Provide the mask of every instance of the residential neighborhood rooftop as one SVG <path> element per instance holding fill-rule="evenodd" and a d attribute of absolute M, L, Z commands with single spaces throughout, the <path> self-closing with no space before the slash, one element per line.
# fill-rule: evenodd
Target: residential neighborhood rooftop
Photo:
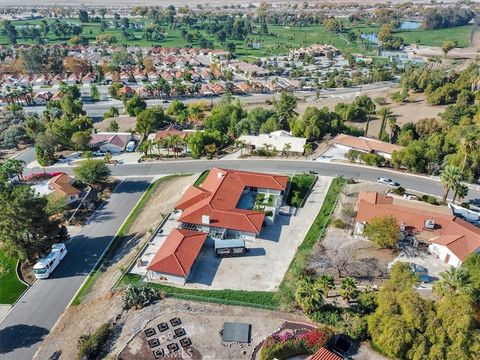
<path fill-rule="evenodd" d="M 202 225 L 208 218 L 208 225 L 223 228 L 259 234 L 265 217 L 265 212 L 238 208 L 237 205 L 244 190 L 248 187 L 285 191 L 288 180 L 288 176 L 213 168 L 201 186 L 197 188 L 191 185 L 175 208 L 183 211 L 179 219 L 180 222 Z"/>
<path fill-rule="evenodd" d="M 399 151 L 403 148 L 401 146 L 382 141 L 376 139 L 365 137 L 356 137 L 351 135 L 343 134 L 338 134 L 333 140 L 335 145 L 339 145 L 366 152 L 378 152 L 382 153 L 391 154 L 395 151 Z"/>

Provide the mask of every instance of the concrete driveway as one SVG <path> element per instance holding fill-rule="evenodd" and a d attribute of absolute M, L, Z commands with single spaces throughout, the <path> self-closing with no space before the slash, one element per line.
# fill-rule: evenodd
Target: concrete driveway
<path fill-rule="evenodd" d="M 67 245 L 67 255 L 49 279 L 36 281 L 0 324 L 0 359 L 25 360 L 32 358 L 44 337 L 48 334 L 92 269 L 112 240 L 117 231 L 149 185 L 151 178 L 130 178 L 120 184 L 103 207 L 95 213 L 93 217 L 77 236 L 73 237 Z"/>
<path fill-rule="evenodd" d="M 279 215 L 274 225 L 264 226 L 260 235 L 254 241 L 247 241 L 246 245 L 250 250 L 245 256 L 230 258 L 219 258 L 215 256 L 211 240 L 207 242 L 200 254 L 189 281 L 185 286 L 193 288 L 222 289 L 229 289 L 253 291 L 272 291 L 276 289 L 283 278 L 285 273 L 299 246 L 321 208 L 332 178 L 328 177 L 320 177 L 303 207 L 294 215 Z"/>

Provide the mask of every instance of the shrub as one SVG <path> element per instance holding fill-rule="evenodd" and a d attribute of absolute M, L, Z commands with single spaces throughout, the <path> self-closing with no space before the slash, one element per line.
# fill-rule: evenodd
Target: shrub
<path fill-rule="evenodd" d="M 399 195 L 403 196 L 406 192 L 405 188 L 404 188 L 400 186 L 392 190 L 393 193 Z"/>
<path fill-rule="evenodd" d="M 463 202 L 459 205 L 462 207 L 468 209 L 470 209 L 470 204 L 467 202 Z"/>
<path fill-rule="evenodd" d="M 353 149 L 349 149 L 344 155 L 344 157 L 348 160 L 353 163 L 357 161 L 361 157 L 361 153 L 357 150 Z"/>
<path fill-rule="evenodd" d="M 101 325 L 94 333 L 85 335 L 81 335 L 78 341 L 78 358 L 87 360 L 92 359 L 96 359 L 100 353 L 103 346 L 107 341 L 111 331 L 111 326 L 108 322 Z"/>
<path fill-rule="evenodd" d="M 125 289 L 122 298 L 122 305 L 125 310 L 132 308 L 141 308 L 150 304 L 160 299 L 160 295 L 157 289 L 149 287 L 136 287 L 129 284 Z"/>
<path fill-rule="evenodd" d="M 318 328 L 310 331 L 295 333 L 288 332 L 282 335 L 274 334 L 268 337 L 265 341 L 261 350 L 260 355 L 260 360 L 287 359 L 299 355 L 312 354 L 325 345 L 334 333 L 329 328 Z"/>
<path fill-rule="evenodd" d="M 429 195 L 427 199 L 427 202 L 430 204 L 434 205 L 438 205 L 438 201 L 437 201 L 436 197 L 435 197 L 431 195 Z"/>
<path fill-rule="evenodd" d="M 332 224 L 335 228 L 344 229 L 347 227 L 347 224 L 342 220 L 338 218 L 336 218 L 332 220 Z"/>
<path fill-rule="evenodd" d="M 385 165 L 386 163 L 386 159 L 380 155 L 376 154 L 368 153 L 364 153 L 360 155 L 361 160 L 367 165 L 381 167 Z"/>

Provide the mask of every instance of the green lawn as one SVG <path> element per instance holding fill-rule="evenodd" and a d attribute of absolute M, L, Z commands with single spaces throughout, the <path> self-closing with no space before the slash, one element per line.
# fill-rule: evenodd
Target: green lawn
<path fill-rule="evenodd" d="M 375 48 L 368 44 L 357 42 L 352 43 L 348 41 L 345 34 L 336 34 L 327 30 L 322 26 L 291 27 L 276 25 L 269 25 L 269 35 L 250 35 L 247 40 L 262 44 L 259 49 L 254 49 L 249 46 L 246 41 L 235 41 L 237 56 L 245 60 L 253 60 L 259 57 L 286 54 L 290 49 L 315 43 L 324 44 L 330 44 L 344 51 L 375 54 Z M 112 34 L 117 38 L 118 44 L 150 46 L 154 43 L 166 47 L 183 47 L 186 43 L 180 34 L 181 28 L 172 30 L 168 26 L 164 25 L 166 33 L 165 38 L 160 41 L 151 41 L 143 38 L 143 30 L 128 30 L 133 37 L 129 39 L 125 39 L 120 29 L 107 29 L 102 33 L 99 21 L 83 24 L 83 35 L 93 42 L 99 34 Z M 452 40 L 457 42 L 460 47 L 468 46 L 470 26 L 463 26 L 449 29 L 433 30 L 426 31 L 422 30 L 399 31 L 395 33 L 404 38 L 407 43 L 417 43 L 419 39 L 422 45 L 441 46 L 444 40 Z M 380 29 L 377 25 L 369 26 L 364 25 L 354 26 L 350 25 L 350 29 L 357 34 L 376 32 Z M 69 38 L 58 38 L 51 31 L 45 39 L 46 44 L 64 43 L 68 42 Z M 222 44 L 202 30 L 198 30 L 202 35 L 214 43 L 214 48 L 225 48 L 225 44 Z M 14 25 L 39 24 L 40 20 L 14 21 Z M 151 20 L 145 19 L 137 19 L 130 22 L 148 24 Z M 18 44 L 32 44 L 31 40 L 19 38 Z M 4 35 L 0 35 L 0 44 L 8 44 Z M 78 19 L 65 19 L 65 21 L 78 23 Z M 199 46 L 198 41 L 193 41 L 192 46 Z M 345 26 L 349 27 L 348 21 Z"/>
<path fill-rule="evenodd" d="M 245 306 L 269 309 L 274 309 L 278 308 L 278 301 L 273 292 L 261 291 L 220 290 L 211 290 L 191 289 L 171 286 L 153 283 L 143 283 L 139 275 L 126 274 L 119 285 L 125 285 L 130 284 L 138 286 L 144 285 L 158 289 L 173 297 L 190 300 L 219 303 L 221 304 Z"/>
<path fill-rule="evenodd" d="M 16 268 L 17 260 L 9 257 L 4 253 L 0 251 L 0 304 L 13 304 L 25 290 L 28 287 L 20 281 L 17 277 L 16 272 Z"/>
<path fill-rule="evenodd" d="M 319 212 L 301 244 L 298 248 L 294 258 L 290 264 L 288 269 L 279 287 L 277 294 L 280 303 L 285 307 L 294 302 L 294 294 L 298 281 L 304 274 L 309 256 L 315 244 L 323 237 L 331 219 L 331 215 L 335 206 L 341 190 L 347 181 L 343 178 L 334 178 L 326 195 L 322 206 Z"/>
<path fill-rule="evenodd" d="M 290 189 L 287 200 L 287 205 L 298 207 L 302 207 L 309 190 L 316 180 L 316 176 L 308 174 L 299 174 L 294 176 L 290 180 Z"/>
<path fill-rule="evenodd" d="M 194 185 L 195 187 L 199 187 L 204 181 L 208 175 L 210 171 L 211 170 L 207 170 L 203 172 L 202 172 L 195 182 Z"/>

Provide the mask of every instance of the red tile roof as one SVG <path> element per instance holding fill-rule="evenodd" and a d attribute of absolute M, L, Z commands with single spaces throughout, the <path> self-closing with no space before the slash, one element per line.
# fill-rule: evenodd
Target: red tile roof
<path fill-rule="evenodd" d="M 396 218 L 399 223 L 403 223 L 408 228 L 417 232 L 423 232 L 425 220 L 433 220 L 436 225 L 436 229 L 432 233 L 437 236 L 433 238 L 429 242 L 445 246 L 462 261 L 470 254 L 480 247 L 480 228 L 452 215 L 445 215 L 441 214 L 393 204 L 393 198 L 376 193 L 360 193 L 359 198 L 359 205 L 356 220 L 359 222 L 367 222 L 375 217 L 388 215 Z"/>
<path fill-rule="evenodd" d="M 81 191 L 71 185 L 72 179 L 71 177 L 66 174 L 60 174 L 48 180 L 48 184 L 62 195 L 75 195 L 80 194 Z"/>
<path fill-rule="evenodd" d="M 312 360 L 342 360 L 343 358 L 338 355 L 327 349 L 322 347 L 314 354 L 307 359 Z"/>
<path fill-rule="evenodd" d="M 147 269 L 153 271 L 184 277 L 188 275 L 205 241 L 208 234 L 191 230 L 181 229 L 173 229 L 150 263 Z"/>
<path fill-rule="evenodd" d="M 346 146 L 359 150 L 369 152 L 380 152 L 384 153 L 391 154 L 395 151 L 398 151 L 402 149 L 402 147 L 397 145 L 392 144 L 378 140 L 365 137 L 357 137 L 345 134 L 338 134 L 333 140 L 335 144 Z"/>
<path fill-rule="evenodd" d="M 181 130 L 176 129 L 171 123 L 166 129 L 162 130 L 156 132 L 155 137 L 155 141 L 166 138 L 171 135 L 177 135 L 181 138 L 184 139 L 188 136 L 188 132 Z"/>
<path fill-rule="evenodd" d="M 175 208 L 183 210 L 179 221 L 181 222 L 201 225 L 203 216 L 209 216 L 209 225 L 217 227 L 259 234 L 261 230 L 265 216 L 264 212 L 254 210 L 240 209 L 236 207 L 245 187 L 252 187 L 283 191 L 287 188 L 288 176 L 286 176 L 213 168 L 202 185 L 198 188 L 190 187 L 176 206 Z"/>

